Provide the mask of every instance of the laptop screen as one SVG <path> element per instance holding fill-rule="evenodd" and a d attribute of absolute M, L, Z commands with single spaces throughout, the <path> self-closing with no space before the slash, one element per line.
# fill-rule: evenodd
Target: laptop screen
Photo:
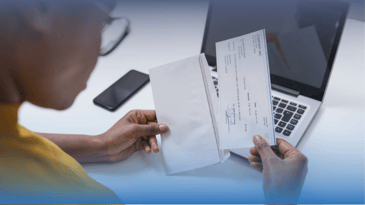
<path fill-rule="evenodd" d="M 215 43 L 224 40 L 235 37 L 265 28 L 270 68 L 272 79 L 276 77 L 280 79 L 289 79 L 300 84 L 307 85 L 314 89 L 322 89 L 328 65 L 331 58 L 332 50 L 337 43 L 336 39 L 339 28 L 342 30 L 341 21 L 344 16 L 344 10 L 322 5 L 312 1 L 308 2 L 304 1 L 286 0 L 275 1 L 269 0 L 215 0 L 210 2 L 210 8 L 207 22 L 202 51 L 206 54 L 209 61 L 213 65 L 212 56 L 215 60 Z M 289 83 L 278 83 L 282 85 Z"/>

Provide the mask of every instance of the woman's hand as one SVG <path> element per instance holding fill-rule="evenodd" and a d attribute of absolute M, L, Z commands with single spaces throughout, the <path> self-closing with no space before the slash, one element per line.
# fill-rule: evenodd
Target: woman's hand
<path fill-rule="evenodd" d="M 253 168 L 263 173 L 263 185 L 265 197 L 268 203 L 297 203 L 307 172 L 307 158 L 300 152 L 286 141 L 281 139 L 277 139 L 277 146 L 270 147 L 263 137 L 256 135 L 253 139 L 255 146 L 250 149 L 251 156 L 248 159 Z"/>
<path fill-rule="evenodd" d="M 90 162 L 114 162 L 124 160 L 137 150 L 143 149 L 148 154 L 150 154 L 152 149 L 156 154 L 159 150 L 155 135 L 162 133 L 169 129 L 166 125 L 157 124 L 155 110 L 133 110 L 128 113 L 106 132 L 100 135 L 93 136 L 85 135 L 59 134 L 37 133 L 40 135 L 52 141 L 64 151 L 81 163 Z"/>
<path fill-rule="evenodd" d="M 162 125 L 157 123 L 156 118 L 156 114 L 154 110 L 133 110 L 128 113 L 108 130 L 108 131 L 98 136 L 100 139 L 102 147 L 101 155 L 97 161 L 117 162 L 123 160 L 127 158 L 133 153 L 138 150 L 142 149 L 145 153 L 150 154 L 152 151 L 156 153 L 159 152 L 156 137 L 155 135 L 160 134 L 167 131 L 168 129 L 167 125 Z"/>

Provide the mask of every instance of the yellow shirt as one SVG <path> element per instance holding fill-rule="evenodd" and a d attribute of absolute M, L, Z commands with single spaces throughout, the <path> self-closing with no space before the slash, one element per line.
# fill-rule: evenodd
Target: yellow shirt
<path fill-rule="evenodd" d="M 85 203 L 115 203 L 120 202 L 118 197 L 109 189 L 90 178 L 80 164 L 73 158 L 60 149 L 59 147 L 49 140 L 24 128 L 17 123 L 17 115 L 20 105 L 0 105 L 0 203 Z"/>

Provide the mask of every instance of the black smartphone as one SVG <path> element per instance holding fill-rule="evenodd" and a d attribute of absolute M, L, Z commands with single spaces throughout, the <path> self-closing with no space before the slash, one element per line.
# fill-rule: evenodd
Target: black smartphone
<path fill-rule="evenodd" d="M 104 91 L 93 100 L 94 104 L 95 104 L 110 111 L 114 111 L 121 105 L 125 102 L 134 94 L 146 84 L 149 82 L 149 77 L 148 75 L 135 70 L 131 70 Z"/>

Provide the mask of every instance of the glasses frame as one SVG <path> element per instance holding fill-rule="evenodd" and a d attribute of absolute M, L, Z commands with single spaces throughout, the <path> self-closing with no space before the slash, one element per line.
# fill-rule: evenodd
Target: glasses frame
<path fill-rule="evenodd" d="M 98 54 L 101 56 L 105 56 L 109 54 L 117 48 L 124 39 L 130 32 L 130 22 L 128 18 L 123 16 L 117 17 L 111 17 L 109 14 L 109 19 L 107 20 L 105 25 L 104 26 L 103 31 L 105 27 L 112 24 L 113 22 L 114 21 L 118 19 L 125 19 L 127 21 L 127 25 L 125 30 L 124 32 L 116 42 L 111 48 L 111 49 L 106 52 L 102 54 Z M 103 35 L 102 33 L 101 35 Z"/>

